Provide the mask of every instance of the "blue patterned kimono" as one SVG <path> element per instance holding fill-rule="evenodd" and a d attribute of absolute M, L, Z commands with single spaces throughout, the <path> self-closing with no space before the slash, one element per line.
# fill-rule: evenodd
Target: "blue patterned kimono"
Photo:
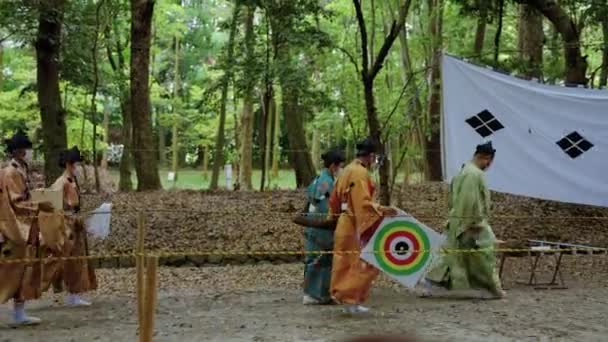
<path fill-rule="evenodd" d="M 304 293 L 320 302 L 329 302 L 331 299 L 329 292 L 331 278 L 332 258 L 332 254 L 307 254 L 305 260 L 304 283 Z M 307 212 L 316 215 L 327 215 L 329 210 L 328 205 L 329 197 L 334 185 L 334 180 L 328 169 L 323 169 L 320 174 L 307 189 L 307 195 L 310 205 Z M 333 251 L 334 231 L 309 227 L 304 230 L 305 240 L 305 249 L 307 252 L 312 251 Z"/>

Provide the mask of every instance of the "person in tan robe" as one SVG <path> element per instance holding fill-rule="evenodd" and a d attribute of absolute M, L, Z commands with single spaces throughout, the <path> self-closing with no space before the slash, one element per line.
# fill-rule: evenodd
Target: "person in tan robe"
<path fill-rule="evenodd" d="M 31 201 L 29 190 L 28 164 L 31 160 L 32 142 L 23 134 L 19 133 L 5 141 L 8 154 L 13 158 L 8 166 L 0 171 L 0 260 L 5 261 L 13 259 L 35 258 L 40 256 L 40 233 L 38 216 L 44 212 L 52 212 L 54 208 L 48 203 L 36 203 Z M 40 289 L 42 268 L 40 262 L 14 263 L 0 264 L 0 303 L 6 303 L 10 298 L 14 300 L 13 325 L 28 325 L 40 323 L 40 319 L 29 316 L 25 313 L 25 301 L 39 298 L 41 294 Z"/>
<path fill-rule="evenodd" d="M 88 255 L 88 247 L 87 234 L 81 218 L 77 216 L 80 210 L 80 191 L 77 180 L 78 164 L 81 160 L 80 152 L 76 146 L 62 153 L 59 165 L 65 169 L 63 173 L 50 188 L 62 192 L 65 218 L 65 234 L 67 238 L 63 249 L 64 257 L 74 257 Z M 97 289 L 97 282 L 93 265 L 90 260 L 68 260 L 63 262 L 50 279 L 45 279 L 44 283 L 45 291 L 53 284 L 60 289 L 66 286 L 68 294 L 65 299 L 65 303 L 72 306 L 90 306 L 91 304 L 80 297 L 81 293 Z"/>
<path fill-rule="evenodd" d="M 374 201 L 375 185 L 369 174 L 369 170 L 375 162 L 376 146 L 369 137 L 357 145 L 357 158 L 344 169 L 343 173 L 338 179 L 330 199 L 330 207 L 332 214 L 339 214 L 334 241 L 334 251 L 331 284 L 331 295 L 336 302 L 349 305 L 346 311 L 350 313 L 363 313 L 370 310 L 360 305 L 367 300 L 372 283 L 377 276 L 379 272 L 376 268 L 360 259 L 360 253 L 351 253 L 355 251 L 360 252 L 373 235 L 384 216 L 396 215 L 396 210 L 382 206 Z"/>

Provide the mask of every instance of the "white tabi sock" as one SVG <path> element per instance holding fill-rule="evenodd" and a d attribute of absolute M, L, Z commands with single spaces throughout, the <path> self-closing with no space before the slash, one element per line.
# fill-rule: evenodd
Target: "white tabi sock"
<path fill-rule="evenodd" d="M 21 302 L 15 302 L 14 305 L 13 320 L 15 325 L 29 325 L 36 324 L 40 323 L 41 320 L 39 318 L 33 317 L 28 316 L 25 311 L 25 303 Z"/>
<path fill-rule="evenodd" d="M 89 306 L 92 304 L 91 303 L 84 300 L 77 294 L 68 294 L 65 299 L 65 301 L 68 305 L 73 306 Z"/>

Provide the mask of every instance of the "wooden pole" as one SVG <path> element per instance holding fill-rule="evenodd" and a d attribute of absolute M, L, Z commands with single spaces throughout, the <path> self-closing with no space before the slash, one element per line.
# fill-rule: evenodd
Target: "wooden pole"
<path fill-rule="evenodd" d="M 155 256 L 146 257 L 146 270 L 144 306 L 144 320 L 143 329 L 140 336 L 143 336 L 142 342 L 151 342 L 154 334 L 155 318 L 157 295 L 157 278 L 158 258 Z"/>
<path fill-rule="evenodd" d="M 179 122 L 178 117 L 179 113 L 178 108 L 179 102 L 179 81 L 180 83 L 179 74 L 179 53 L 180 43 L 179 38 L 176 34 L 175 43 L 174 84 L 173 102 L 172 106 L 173 112 L 173 116 L 172 145 L 172 171 L 174 175 L 173 182 L 173 188 L 175 188 L 177 183 L 178 175 L 179 148 L 178 141 L 178 126 Z"/>
<path fill-rule="evenodd" d="M 145 291 L 144 284 L 144 263 L 145 261 L 144 257 L 145 245 L 144 241 L 145 235 L 145 221 L 143 213 L 138 213 L 137 220 L 137 231 L 136 262 L 137 277 L 136 282 L 136 286 L 138 309 L 138 320 L 140 341 L 143 341 L 143 332 L 144 314 L 145 313 L 144 300 Z"/>

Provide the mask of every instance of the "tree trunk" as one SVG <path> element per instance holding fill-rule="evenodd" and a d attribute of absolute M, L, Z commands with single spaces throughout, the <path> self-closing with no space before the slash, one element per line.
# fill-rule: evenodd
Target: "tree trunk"
<path fill-rule="evenodd" d="M 121 103 L 120 103 L 123 121 L 121 136 L 122 136 L 123 151 L 121 157 L 119 169 L 119 191 L 127 192 L 133 190 L 131 167 L 132 169 L 132 124 L 129 99 L 129 95 L 125 90 L 121 98 Z"/>
<path fill-rule="evenodd" d="M 312 158 L 313 164 L 316 170 L 318 170 L 322 168 L 321 160 L 320 143 L 319 129 L 320 128 L 317 127 L 313 128 L 313 129 L 311 141 L 312 151 Z"/>
<path fill-rule="evenodd" d="M 254 19 L 255 7 L 249 6 L 244 20 L 245 28 L 245 36 L 246 60 L 244 80 L 245 82 L 245 88 L 243 94 L 243 107 L 241 115 L 241 138 L 239 183 L 241 188 L 248 191 L 252 189 L 252 171 L 253 133 L 253 116 L 255 77 L 255 52 Z"/>
<path fill-rule="evenodd" d="M 266 133 L 263 163 L 264 176 L 268 175 L 267 176 L 268 180 L 268 186 L 270 189 L 270 184 L 272 180 L 272 176 L 271 169 L 272 162 L 274 133 L 273 127 L 275 122 L 274 118 L 277 114 L 274 101 L 274 92 L 271 87 L 270 97 L 268 100 L 268 116 L 266 122 L 266 126 L 265 131 Z"/>
<path fill-rule="evenodd" d="M 157 127 L 158 141 L 159 168 L 161 169 L 165 168 L 167 164 L 166 145 L 167 145 L 166 138 L 166 133 L 165 129 L 162 124 L 160 119 L 160 115 L 157 115 L 156 124 Z"/>
<path fill-rule="evenodd" d="M 442 27 L 443 7 L 442 0 L 429 0 L 429 10 L 431 11 L 430 30 L 432 46 L 431 67 L 430 90 L 428 108 L 430 123 L 430 137 L 425 140 L 425 149 L 427 165 L 427 179 L 434 181 L 442 181 L 441 140 L 440 136 L 441 100 L 441 76 L 440 72 L 441 68 L 442 40 Z"/>
<path fill-rule="evenodd" d="M 277 63 L 282 69 L 279 75 L 279 81 L 282 96 L 281 111 L 284 117 L 286 132 L 288 138 L 290 162 L 292 167 L 295 172 L 297 188 L 302 188 L 309 185 L 316 176 L 315 170 L 306 140 L 306 134 L 304 126 L 302 109 L 299 104 L 301 93 L 299 85 L 295 83 L 293 79 L 297 77 L 298 70 L 294 65 L 294 61 L 290 38 L 288 34 L 294 29 L 290 20 L 277 20 L 271 20 L 274 43 L 277 51 L 275 51 Z M 288 26 L 282 28 L 280 25 Z"/>
<path fill-rule="evenodd" d="M 477 4 L 479 9 L 479 15 L 477 19 L 477 25 L 475 37 L 474 45 L 473 49 L 475 57 L 480 58 L 482 55 L 484 45 L 486 30 L 488 19 L 488 12 L 489 0 L 477 0 Z"/>
<path fill-rule="evenodd" d="M 564 44 L 566 73 L 565 82 L 571 84 L 586 85 L 588 81 L 586 74 L 588 65 L 585 57 L 583 57 L 581 49 L 580 34 L 576 24 L 572 19 L 562 8 L 557 0 L 517 0 L 519 3 L 528 4 L 534 7 L 538 10 L 551 22 L 562 37 Z"/>
<path fill-rule="evenodd" d="M 95 189 L 98 194 L 100 190 L 100 185 L 97 155 L 97 103 L 96 101 L 99 84 L 98 53 L 98 47 L 100 23 L 100 14 L 101 8 L 104 3 L 105 2 L 101 1 L 97 4 L 96 13 L 95 28 L 92 51 L 92 59 L 94 78 L 94 82 L 92 91 L 91 108 L 91 120 L 93 124 L 93 139 L 92 143 L 93 153 L 93 164 L 95 185 Z M 104 114 L 105 116 L 105 109 Z"/>
<path fill-rule="evenodd" d="M 232 95 L 233 103 L 233 117 L 234 127 L 233 129 L 234 149 L 237 153 L 237 155 L 232 162 L 232 171 L 234 176 L 233 185 L 233 190 L 240 190 L 240 179 L 239 181 L 240 173 L 240 155 L 241 149 L 239 120 L 240 116 L 238 105 L 237 89 L 233 86 L 233 91 Z"/>
<path fill-rule="evenodd" d="M 226 110 L 226 105 L 229 81 L 227 79 L 226 75 L 224 75 L 222 83 L 223 83 L 222 87 L 220 111 L 220 115 L 218 129 L 216 137 L 215 148 L 215 152 L 213 160 L 213 165 L 211 182 L 210 187 L 211 190 L 217 190 L 219 185 L 219 178 L 222 167 L 224 163 L 224 152 L 225 132 Z"/>
<path fill-rule="evenodd" d="M 79 144 L 80 146 L 84 146 L 85 142 L 84 137 L 85 139 L 85 129 L 86 127 L 87 115 L 86 111 L 84 111 L 82 117 L 81 126 Z M 87 103 L 88 101 L 88 94 L 85 94 L 84 99 L 84 103 Z"/>
<path fill-rule="evenodd" d="M 605 88 L 608 84 L 608 25 L 608 1 L 604 1 L 604 6 L 606 6 L 604 10 L 605 15 L 604 15 L 601 23 L 603 35 L 603 44 L 602 63 L 599 82 L 599 88 Z"/>
<path fill-rule="evenodd" d="M 175 187 L 178 178 L 179 144 L 178 134 L 179 114 L 178 104 L 179 102 L 179 88 L 180 84 L 179 69 L 179 50 L 180 44 L 179 39 L 176 35 L 175 40 L 174 63 L 174 76 L 173 99 L 173 103 L 172 107 L 173 111 L 173 118 L 172 141 L 172 171 L 174 175 L 173 186 Z"/>
<path fill-rule="evenodd" d="M 545 39 L 543 29 L 543 15 L 535 8 L 526 4 L 519 4 L 519 11 L 518 44 L 519 56 L 523 70 L 523 75 L 532 78 L 542 79 L 543 53 L 543 47 Z"/>
<path fill-rule="evenodd" d="M 354 138 L 350 138 L 352 139 L 347 139 L 346 143 L 345 152 L 345 156 L 346 160 L 352 160 L 354 157 Z M 354 137 L 354 132 L 353 135 Z"/>
<path fill-rule="evenodd" d="M 123 48 L 118 33 L 114 37 L 117 55 L 117 62 L 114 58 L 112 50 L 112 28 L 109 24 L 105 30 L 107 56 L 111 67 L 115 74 L 117 80 L 120 93 L 119 97 L 123 123 L 121 135 L 122 139 L 123 149 L 120 162 L 119 171 L 119 191 L 127 192 L 133 189 L 131 170 L 132 166 L 132 122 L 130 108 L 130 94 L 127 85 L 125 73 L 125 59 L 123 53 Z"/>
<path fill-rule="evenodd" d="M 370 135 L 375 142 L 379 147 L 378 154 L 382 156 L 387 156 L 387 150 L 385 144 L 381 139 L 382 134 L 375 107 L 375 100 L 373 90 L 373 79 L 365 78 L 364 81 L 364 93 L 368 126 Z M 390 159 L 386 158 L 379 166 L 380 178 L 380 202 L 384 205 L 390 205 L 390 169 L 391 171 Z"/>
<path fill-rule="evenodd" d="M 151 109 L 149 89 L 149 77 L 151 30 L 155 0 L 131 0 L 131 70 L 131 110 L 132 116 L 134 157 L 138 183 L 138 191 L 161 189 L 161 185 L 154 145 L 153 131 L 150 111 Z"/>
<path fill-rule="evenodd" d="M 203 180 L 206 181 L 208 180 L 208 175 L 209 153 L 207 145 L 203 145 L 202 147 L 201 145 L 202 153 L 202 172 Z"/>
<path fill-rule="evenodd" d="M 266 87 L 266 91 L 262 99 L 262 104 L 259 117 L 258 125 L 259 129 L 258 136 L 258 144 L 261 149 L 260 157 L 261 161 L 260 191 L 264 191 L 266 186 L 267 174 L 268 171 L 266 167 L 266 153 L 265 149 L 267 146 L 268 128 L 268 124 L 270 109 L 270 100 L 272 96 L 272 87 L 271 83 L 267 82 Z"/>
<path fill-rule="evenodd" d="M 404 151 L 406 149 L 405 145 L 403 148 L 400 143 L 401 136 L 395 133 L 394 137 L 390 138 L 389 139 L 390 144 L 387 149 L 390 153 L 391 159 L 391 165 L 390 184 L 390 188 L 393 189 L 397 182 L 397 175 L 399 174 L 399 170 L 401 159 L 401 155 L 403 152 L 402 147 Z"/>
<path fill-rule="evenodd" d="M 296 184 L 297 188 L 302 188 L 308 185 L 314 179 L 316 174 L 310 153 L 308 151 L 305 132 L 303 125 L 302 126 L 301 112 L 298 105 L 299 90 L 293 89 L 298 85 L 291 85 L 286 81 L 281 83 L 282 95 L 283 93 L 282 111 L 285 116 L 285 121 L 289 144 L 290 153 L 292 157 L 292 166 L 295 171 L 296 177 Z"/>
<path fill-rule="evenodd" d="M 288 139 L 290 160 L 296 175 L 296 188 L 302 188 L 306 186 L 315 178 L 316 172 L 306 142 L 306 134 L 302 117 L 302 111 L 298 104 L 299 102 L 300 91 L 290 78 L 293 68 L 288 65 L 291 63 L 289 56 L 290 52 L 288 46 L 284 46 L 279 53 L 279 65 L 284 65 L 283 73 L 280 75 L 279 80 L 283 97 L 281 105 L 285 123 L 285 127 Z"/>
<path fill-rule="evenodd" d="M 280 114 L 277 110 L 276 102 L 274 96 L 274 91 L 273 96 L 270 100 L 270 111 L 271 115 L 274 120 L 273 136 L 272 143 L 273 147 L 272 170 L 272 178 L 277 179 L 279 176 L 279 170 L 281 157 L 280 144 L 281 129 L 280 120 Z"/>
<path fill-rule="evenodd" d="M 404 27 L 411 0 L 405 0 L 399 11 L 399 17 L 398 21 L 394 21 L 387 36 L 385 38 L 383 43 L 373 64 L 369 63 L 367 35 L 367 31 L 360 0 L 353 0 L 360 33 L 361 45 L 362 67 L 361 79 L 364 87 L 364 94 L 366 109 L 367 120 L 370 136 L 378 146 L 378 154 L 385 156 L 385 147 L 382 138 L 381 128 L 376 113 L 373 84 L 375 79 L 382 67 L 394 42 L 397 38 Z M 380 203 L 384 205 L 390 205 L 390 169 L 391 171 L 390 159 L 386 159 L 380 166 Z"/>
<path fill-rule="evenodd" d="M 61 30 L 65 0 L 42 0 L 39 4 L 39 24 L 36 42 L 38 98 L 42 125 L 45 161 L 44 167 L 47 186 L 51 185 L 63 172 L 59 165 L 59 155 L 67 146 L 67 136 L 65 118 L 65 113 L 62 109 L 59 84 L 59 73 Z"/>
<path fill-rule="evenodd" d="M 375 54 L 374 56 L 375 48 L 376 25 L 376 16 L 375 9 L 376 5 L 374 0 L 370 0 L 371 20 L 371 35 L 370 39 L 368 56 L 369 60 L 368 68 L 372 69 L 371 68 L 374 63 Z"/>
<path fill-rule="evenodd" d="M 220 114 L 218 130 L 216 137 L 215 151 L 210 189 L 213 190 L 218 190 L 219 177 L 220 171 L 224 163 L 225 122 L 226 120 L 226 111 L 229 87 L 232 76 L 232 69 L 234 49 L 234 43 L 237 29 L 237 25 L 240 11 L 240 5 L 235 3 L 234 7 L 230 29 L 229 38 L 227 44 L 225 67 L 221 88 L 221 93 Z"/>
<path fill-rule="evenodd" d="M 409 81 L 415 87 L 412 99 L 411 114 L 411 119 L 413 123 L 411 130 L 414 130 L 415 134 L 422 131 L 422 130 L 417 129 L 418 125 L 423 123 L 424 119 L 423 107 L 418 90 L 418 81 L 415 73 L 413 69 L 409 48 L 407 29 L 404 27 L 399 34 L 402 71 L 401 75 L 403 84 L 405 84 Z M 407 144 L 402 148 L 406 149 L 413 150 L 417 147 L 424 151 L 424 144 L 420 144 L 417 146 L 414 144 Z M 391 13 L 395 12 L 391 7 Z M 408 183 L 404 182 L 404 187 Z M 405 113 L 406 116 L 411 113 Z M 419 139 L 420 141 L 424 141 L 424 139 Z M 395 20 L 394 14 L 393 15 L 393 20 Z"/>
<path fill-rule="evenodd" d="M 546 63 L 550 69 L 555 70 L 559 70 L 563 67 L 561 58 L 562 54 L 562 48 L 561 39 L 559 33 L 553 26 L 551 30 L 550 38 L 548 43 L 549 47 L 549 53 L 550 57 Z M 545 83 L 553 85 L 557 83 L 558 78 L 549 74 L 545 79 Z"/>
<path fill-rule="evenodd" d="M 103 119 L 104 141 L 108 147 L 110 142 L 109 137 L 109 120 L 110 112 L 109 97 L 105 95 L 104 100 L 104 114 Z M 108 151 L 107 147 L 103 150 L 102 155 L 101 166 L 104 170 L 108 168 L 108 155 L 107 151 Z"/>
<path fill-rule="evenodd" d="M 4 78 L 3 69 L 4 71 L 4 52 L 3 41 L 0 41 L 0 92 L 4 91 L 3 90 Z"/>

